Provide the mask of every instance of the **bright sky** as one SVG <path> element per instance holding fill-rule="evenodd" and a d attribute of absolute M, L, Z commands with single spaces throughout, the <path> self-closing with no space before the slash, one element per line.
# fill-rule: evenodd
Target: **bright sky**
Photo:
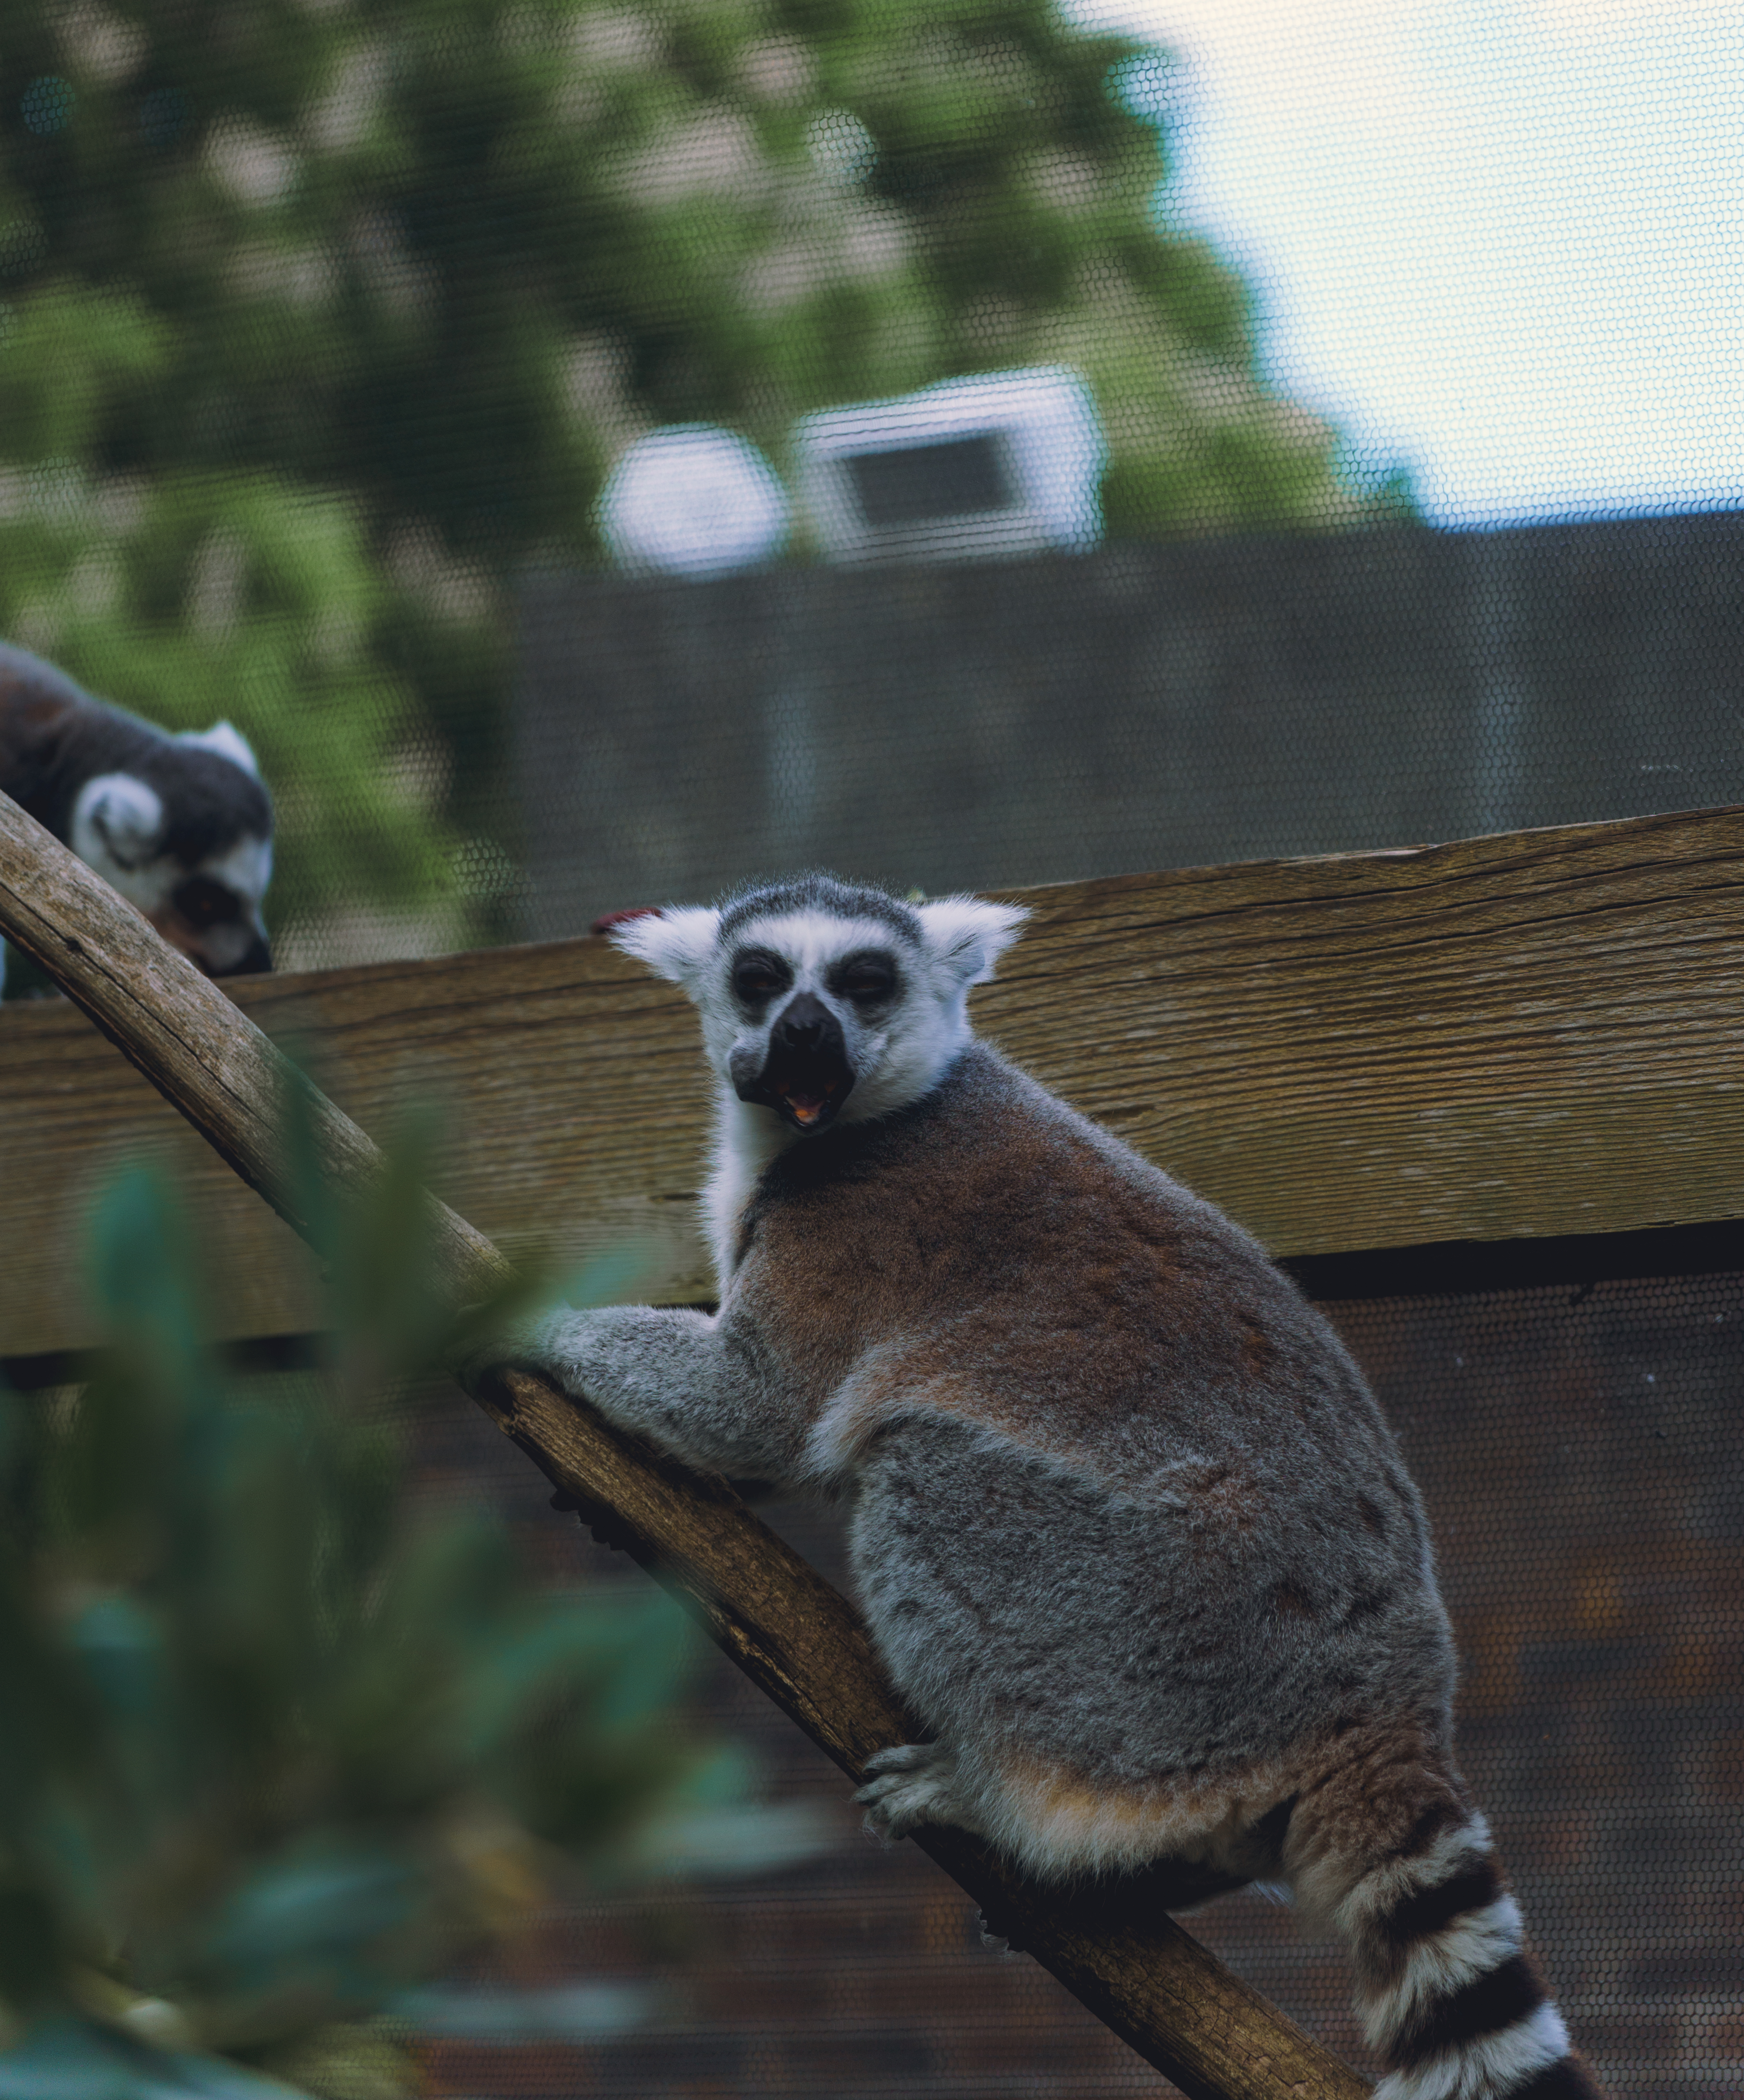
<path fill-rule="evenodd" d="M 1336 417 L 1365 453 L 1404 459 L 1432 517 L 1470 524 L 1744 503 L 1744 0 L 1080 0 L 1076 11 L 1155 35 L 1191 60 L 1176 210 L 1260 282 L 1269 368 L 1281 385 Z"/>

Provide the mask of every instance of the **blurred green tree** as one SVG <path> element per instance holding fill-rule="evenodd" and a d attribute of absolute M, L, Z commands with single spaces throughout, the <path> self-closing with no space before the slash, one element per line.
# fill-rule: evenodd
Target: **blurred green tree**
<path fill-rule="evenodd" d="M 1247 288 L 1208 247 L 1159 219 L 1172 62 L 1132 37 L 1076 29 L 1047 0 L 11 0 L 1 48 L 0 520 L 15 527 L 0 580 L 0 626 L 108 693 L 178 724 L 230 711 L 258 740 L 285 802 L 281 920 L 362 897 L 428 900 L 444 887 L 486 928 L 508 863 L 486 825 L 506 663 L 504 593 L 523 560 L 592 551 L 594 499 L 615 453 L 652 421 L 706 417 L 737 426 L 779 455 L 799 412 L 973 370 L 1064 358 L 1091 379 L 1111 439 L 1104 510 L 1116 536 L 1349 523 L 1409 504 L 1399 487 L 1358 490 L 1337 472 L 1336 433 L 1263 383 Z"/>
<path fill-rule="evenodd" d="M 96 1212 L 92 1275 L 115 1340 L 89 1384 L 29 1399 L 0 1393 L 0 2100 L 170 2100 L 176 2093 L 235 2100 L 264 2092 L 245 2066 L 342 2100 L 412 2089 L 396 2049 L 359 2023 L 474 1944 L 515 1928 L 566 1884 L 642 1872 L 699 1819 L 730 1865 L 735 1833 L 717 1834 L 743 1780 L 739 1758 L 683 1739 L 669 1714 L 695 1645 L 678 1609 L 655 1592 L 625 1600 L 565 1595 L 532 1582 L 491 1512 L 446 1510 L 415 1494 L 391 1396 L 422 1369 L 447 1322 L 429 1291 L 415 1171 L 406 1155 L 364 1215 L 327 1221 L 333 1270 L 331 1362 L 322 1378 L 230 1378 L 201 1337 L 196 1256 L 184 1221 L 151 1178 L 135 1171 L 114 1185 Z M 755 1811 L 735 1811 L 741 1869 L 766 1842 Z"/>

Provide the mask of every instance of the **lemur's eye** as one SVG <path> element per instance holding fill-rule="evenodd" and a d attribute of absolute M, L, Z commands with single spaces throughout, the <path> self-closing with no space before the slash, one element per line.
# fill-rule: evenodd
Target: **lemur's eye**
<path fill-rule="evenodd" d="M 202 929 L 241 916 L 236 895 L 223 885 L 206 876 L 195 876 L 179 885 L 173 893 L 172 902 L 179 913 L 194 927 Z"/>
<path fill-rule="evenodd" d="M 851 958 L 833 975 L 832 989 L 859 1003 L 875 1003 L 888 999 L 895 990 L 897 981 L 894 967 L 885 959 L 872 956 Z"/>
<path fill-rule="evenodd" d="M 761 954 L 752 954 L 741 957 L 733 968 L 732 985 L 735 995 L 746 1005 L 760 1005 L 786 989 L 792 981 L 791 971 L 775 957 Z"/>

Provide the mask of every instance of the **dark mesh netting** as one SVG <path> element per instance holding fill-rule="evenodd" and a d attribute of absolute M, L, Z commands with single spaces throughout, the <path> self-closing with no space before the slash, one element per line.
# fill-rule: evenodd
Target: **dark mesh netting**
<path fill-rule="evenodd" d="M 1205 0 L 1054 7 L 1050 1 L 463 0 L 445 4 L 17 0 L 0 86 L 0 634 L 176 730 L 234 717 L 278 794 L 278 866 L 267 910 L 283 965 L 314 967 L 584 929 L 594 914 L 813 861 L 920 886 L 1027 882 L 1698 806 L 1740 794 L 1740 551 L 1732 393 L 1737 11 L 1713 0 L 1664 10 L 1623 0 L 1234 8 L 1224 55 Z"/>
<path fill-rule="evenodd" d="M 766 869 L 821 863 L 927 890 L 1049 881 L 1285 854 L 1375 848 L 1744 800 L 1744 525 L 1733 517 L 1655 519 L 1465 535 L 1391 532 L 1109 549 L 1053 561 L 849 571 L 813 569 L 697 585 L 567 578 L 534 582 L 523 597 L 514 722 L 531 932 L 575 933 L 604 910 L 713 893 Z"/>
<path fill-rule="evenodd" d="M 1720 1277 L 1336 1304 L 1328 1309 L 1377 1387 L 1426 1498 L 1462 1660 L 1459 1736 L 1462 1765 L 1495 1830 L 1541 1959 L 1608 2094 L 1717 2096 L 1737 2091 L 1744 2056 L 1744 1482 L 1737 1418 L 1744 1357 L 1744 1279 Z M 1028 1960 L 987 1949 L 967 1899 L 908 1846 L 883 1853 L 858 1833 L 843 1780 L 723 1662 L 709 1664 L 704 1709 L 756 1741 L 775 1799 L 821 1802 L 837 1838 L 819 1858 L 755 1882 L 635 1897 L 550 1920 L 499 1986 L 519 2042 L 426 2042 L 435 2091 L 458 2094 L 745 2095 L 1082 2096 L 1168 2089 Z M 1351 2061 L 1369 2064 L 1349 2011 L 1347 1972 L 1333 1948 L 1303 1943 L 1287 1910 L 1245 1893 L 1201 1911 L 1190 1926 L 1256 1986 Z M 506 1498 L 539 1507 L 514 1460 L 457 1414 L 456 1463 L 492 1466 Z M 835 1543 L 823 1520 L 774 1511 L 784 1530 L 840 1580 Z M 583 1538 L 570 1549 L 592 1573 L 612 1564 Z M 594 1996 L 538 1996 L 584 1979 Z M 613 2001 L 609 1984 L 652 1994 Z"/>
<path fill-rule="evenodd" d="M 1731 0 L 1254 0 L 1217 10 L 988 0 L 8 0 L 0 42 L 0 635 L 173 731 L 236 722 L 276 797 L 278 863 L 265 908 L 280 968 L 312 969 L 585 933 L 598 915 L 816 864 L 929 893 L 1437 840 L 1744 801 L 1744 522 L 1737 434 L 1741 15 Z M 1738 1284 L 1729 1277 L 1339 1305 L 1336 1317 L 1378 1383 L 1429 1505 L 1464 1662 L 1460 1740 L 1570 2023 L 1612 2094 L 1724 2095 L 1744 2088 L 1744 1508 Z M 677 1881 L 538 1921 L 417 2026 L 429 2091 L 461 2096 L 1101 2095 L 1160 2084 L 1027 1961 L 985 1948 L 965 1900 L 915 1853 L 863 1841 L 838 1777 L 722 1663 L 709 1660 L 700 1710 L 757 1748 L 791 1862 Z M 1343 1968 L 1258 1898 L 1238 1897 L 1194 1926 L 1258 1987 L 1358 2062 Z M 498 1493 L 565 1581 L 641 1582 L 550 1512 L 527 1463 L 457 1405 L 430 1461 L 436 1492 Z M 1219 11 L 1252 63 L 1239 95 L 1190 46 Z M 792 1536 L 835 1569 L 828 1529 L 793 1517 Z M 1217 169 L 1246 171 L 1240 210 L 1215 192 Z"/>

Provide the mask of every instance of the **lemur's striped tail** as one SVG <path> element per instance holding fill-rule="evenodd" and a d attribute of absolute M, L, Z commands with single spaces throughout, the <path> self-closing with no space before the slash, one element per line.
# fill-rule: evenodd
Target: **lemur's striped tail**
<path fill-rule="evenodd" d="M 1445 1800 L 1431 1807 L 1400 1847 L 1361 1877 L 1336 1908 L 1335 1917 L 1352 1948 L 1358 2005 L 1367 2033 L 1390 2067 L 1374 2100 L 1597 2100 L 1598 2089 L 1571 2051 L 1566 2028 L 1523 1947 L 1521 1911 L 1504 1885 L 1483 1816 L 1471 1810 L 1450 1814 Z"/>

